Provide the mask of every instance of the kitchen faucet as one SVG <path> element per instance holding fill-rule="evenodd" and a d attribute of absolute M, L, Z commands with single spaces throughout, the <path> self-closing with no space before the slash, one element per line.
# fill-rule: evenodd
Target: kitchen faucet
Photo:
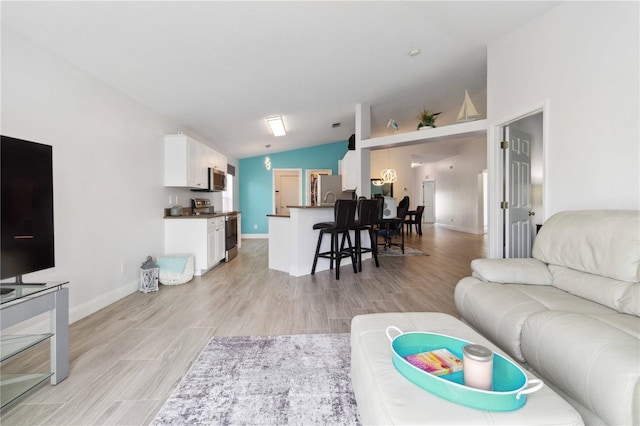
<path fill-rule="evenodd" d="M 334 203 L 336 200 L 336 194 L 332 191 L 327 191 L 323 200 L 323 202 L 327 202 L 327 199 L 329 195 L 333 195 L 334 199 Z"/>

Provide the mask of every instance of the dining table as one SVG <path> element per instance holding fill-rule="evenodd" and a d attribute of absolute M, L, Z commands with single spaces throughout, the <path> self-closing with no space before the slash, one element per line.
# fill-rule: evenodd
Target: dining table
<path fill-rule="evenodd" d="M 384 243 L 378 243 L 378 245 L 384 245 L 385 249 L 389 248 L 393 245 L 400 247 L 403 254 L 404 254 L 404 239 L 403 218 L 397 217 L 389 218 L 381 219 L 379 223 L 380 229 L 385 229 L 384 239 Z M 401 243 L 394 243 L 392 233 L 394 228 L 399 230 L 401 238 Z"/>

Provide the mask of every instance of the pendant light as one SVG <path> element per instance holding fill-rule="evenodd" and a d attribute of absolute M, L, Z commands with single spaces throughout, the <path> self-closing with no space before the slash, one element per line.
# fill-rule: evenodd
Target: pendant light
<path fill-rule="evenodd" d="M 397 181 L 397 175 L 395 170 L 391 168 L 388 168 L 381 171 L 381 179 L 383 184 L 388 183 L 393 183 Z M 387 166 L 389 166 L 389 149 L 387 149 Z"/>

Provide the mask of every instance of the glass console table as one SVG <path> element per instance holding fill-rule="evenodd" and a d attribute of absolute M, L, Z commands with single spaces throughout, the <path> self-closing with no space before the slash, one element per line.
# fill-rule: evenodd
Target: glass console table
<path fill-rule="evenodd" d="M 58 384 L 69 375 L 69 290 L 65 286 L 69 282 L 50 282 L 43 285 L 16 285 L 9 283 L 0 283 L 2 290 L 9 288 L 14 290 L 0 296 L 0 330 L 5 329 L 42 314 L 49 312 L 50 333 L 29 335 L 6 335 L 3 331 L 0 335 L 0 362 L 3 362 L 46 340 L 51 339 L 50 372 L 34 373 L 6 374 L 2 372 L 0 380 L 0 409 L 10 403 L 49 378 L 52 385 Z"/>

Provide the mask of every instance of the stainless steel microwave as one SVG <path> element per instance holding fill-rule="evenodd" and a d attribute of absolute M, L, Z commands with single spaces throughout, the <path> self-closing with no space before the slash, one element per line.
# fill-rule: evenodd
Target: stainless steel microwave
<path fill-rule="evenodd" d="M 226 191 L 226 173 L 220 169 L 212 168 L 208 168 L 208 187 L 205 189 L 192 189 L 192 191 L 203 192 L 211 192 Z"/>

